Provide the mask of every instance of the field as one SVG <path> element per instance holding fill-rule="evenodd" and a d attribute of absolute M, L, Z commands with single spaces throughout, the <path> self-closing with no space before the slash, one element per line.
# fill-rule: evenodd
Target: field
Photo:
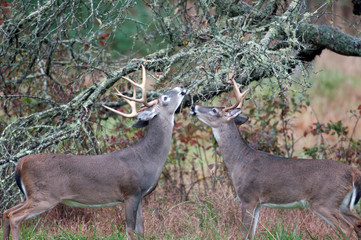
<path fill-rule="evenodd" d="M 194 153 L 199 155 L 197 159 L 188 159 L 184 161 L 195 161 L 201 168 L 198 172 L 196 184 L 190 181 L 191 177 L 189 172 L 185 172 L 184 182 L 176 182 L 173 186 L 164 176 L 155 192 L 143 200 L 143 215 L 146 232 L 145 239 L 240 239 L 241 213 L 239 203 L 235 201 L 234 193 L 230 181 L 226 178 L 219 179 L 211 176 L 216 175 L 211 168 L 203 169 L 203 165 L 198 162 L 206 158 L 208 167 L 215 162 L 221 165 L 221 160 L 213 154 L 213 149 L 209 149 L 203 153 L 193 149 Z M 295 154 L 302 156 L 303 147 L 312 147 L 319 139 L 319 135 L 306 134 L 314 122 L 336 122 L 341 120 L 355 139 L 361 138 L 361 124 L 356 125 L 355 120 L 350 113 L 350 109 L 356 109 L 361 103 L 361 83 L 359 77 L 361 73 L 361 67 L 360 59 L 334 57 L 329 61 L 331 53 L 325 53 L 322 57 L 316 60 L 316 71 L 324 69 L 314 76 L 312 81 L 313 85 L 308 93 L 310 97 L 310 105 L 306 109 L 294 116 L 292 123 L 294 136 L 298 140 L 295 145 Z M 116 207 L 99 209 L 74 209 L 63 206 L 59 206 L 52 210 L 26 222 L 22 227 L 22 233 L 23 239 L 126 239 L 123 204 Z M 310 211 L 306 210 L 275 210 L 262 208 L 256 238 L 263 239 L 343 239 L 322 220 Z M 328 145 L 332 145 L 339 140 L 335 135 L 323 136 Z M 167 172 L 179 176 L 179 169 L 170 167 Z M 188 194 L 184 197 L 179 197 L 181 189 L 185 190 Z M 186 167 L 191 167 L 190 163 L 181 163 Z M 211 140 L 206 143 L 212 145 Z"/>
<path fill-rule="evenodd" d="M 240 239 L 239 230 L 241 225 L 239 204 L 235 200 L 230 188 L 223 189 L 219 188 L 216 192 L 203 196 L 192 196 L 192 200 L 184 202 L 175 202 L 159 193 L 153 194 L 145 200 L 143 216 L 145 221 L 146 239 Z M 35 219 L 29 220 L 22 226 L 22 233 L 23 239 L 126 239 L 124 218 L 123 205 L 111 208 L 81 210 L 68 208 L 61 206 Z M 306 210 L 275 210 L 263 208 L 261 212 L 261 217 L 257 232 L 256 239 L 342 239 L 336 233 L 314 214 Z"/>

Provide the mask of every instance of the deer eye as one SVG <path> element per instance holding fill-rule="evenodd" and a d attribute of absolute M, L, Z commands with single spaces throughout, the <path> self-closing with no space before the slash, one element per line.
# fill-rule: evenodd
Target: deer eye
<path fill-rule="evenodd" d="M 166 102 L 170 99 L 166 96 L 163 96 L 163 97 L 162 101 L 165 102 Z"/>

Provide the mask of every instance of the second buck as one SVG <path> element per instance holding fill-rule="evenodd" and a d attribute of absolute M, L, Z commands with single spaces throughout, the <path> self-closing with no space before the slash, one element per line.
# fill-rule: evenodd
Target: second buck
<path fill-rule="evenodd" d="M 233 80 L 235 94 L 238 102 L 232 107 L 215 107 L 191 106 L 191 113 L 210 126 L 217 141 L 223 158 L 242 208 L 242 237 L 253 239 L 256 230 L 260 206 L 275 208 L 310 208 L 330 225 L 340 231 L 343 236 L 350 239 L 354 230 L 360 240 L 361 237 L 361 219 L 351 211 L 359 200 L 361 191 L 361 173 L 357 169 L 339 162 L 330 160 L 298 159 L 285 158 L 252 149 L 242 137 L 237 126 L 246 122 L 248 117 L 241 115 L 241 107 L 247 91 L 241 94 L 235 81 Z"/>
<path fill-rule="evenodd" d="M 10 231 L 13 240 L 19 239 L 19 227 L 24 220 L 30 218 L 50 209 L 61 203 L 76 207 L 100 207 L 114 205 L 125 202 L 126 230 L 129 238 L 133 238 L 135 232 L 142 236 L 144 232 L 142 217 L 142 207 L 141 200 L 155 188 L 169 152 L 174 122 L 174 113 L 179 106 L 186 92 L 183 87 L 178 87 L 165 93 L 158 99 L 151 102 L 147 102 L 145 87 L 146 81 L 146 74 L 143 65 L 143 83 L 139 84 L 127 79 L 134 87 L 134 97 L 127 97 L 118 92 L 132 107 L 132 113 L 126 114 L 105 106 L 108 109 L 124 117 L 137 117 L 136 127 L 143 127 L 148 125 L 147 135 L 140 141 L 136 145 L 107 154 L 94 156 L 55 154 L 39 154 L 26 156 L 20 160 L 15 169 L 15 175 L 16 181 L 21 190 L 25 194 L 26 200 L 3 213 L 3 239 L 8 240 Z M 146 107 L 139 114 L 136 109 L 136 102 L 142 102 Z M 136 99 L 136 87 L 142 88 L 142 99 Z"/>

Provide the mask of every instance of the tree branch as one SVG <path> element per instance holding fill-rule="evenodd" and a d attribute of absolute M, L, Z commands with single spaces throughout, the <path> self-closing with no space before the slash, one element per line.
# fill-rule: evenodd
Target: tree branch
<path fill-rule="evenodd" d="M 335 28 L 326 25 L 304 24 L 300 24 L 298 28 L 297 35 L 301 41 L 305 44 L 310 44 L 321 48 L 325 48 L 342 55 L 351 56 L 361 56 L 361 39 L 347 34 Z"/>
<path fill-rule="evenodd" d="M 311 44 L 310 51 L 307 50 L 307 60 L 311 59 L 311 53 L 312 49 L 318 49 L 313 54 L 318 54 L 320 49 L 327 49 L 339 54 L 347 56 L 361 56 L 361 39 L 347 34 L 332 26 L 311 24 L 307 22 L 299 22 L 296 34 L 302 44 Z M 260 11 L 242 1 L 237 4 L 230 5 L 224 4 L 224 1 L 215 1 L 215 4 L 219 12 L 230 17 L 235 17 L 247 15 L 252 19 L 252 23 L 257 22 L 259 18 L 265 18 L 267 13 L 269 18 L 271 13 L 268 11 Z M 283 35 L 279 30 L 284 30 L 282 26 L 277 26 L 280 28 L 271 27 L 268 33 L 263 40 L 262 44 L 266 45 L 277 35 Z M 290 5 L 289 9 L 293 10 L 295 6 L 299 6 L 299 0 L 294 0 Z M 361 1 L 354 1 L 354 8 L 361 6 Z M 288 9 L 283 16 L 287 15 Z"/>

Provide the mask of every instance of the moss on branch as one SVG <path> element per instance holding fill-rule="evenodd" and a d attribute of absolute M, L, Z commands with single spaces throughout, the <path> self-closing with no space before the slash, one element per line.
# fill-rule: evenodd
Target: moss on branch
<path fill-rule="evenodd" d="M 299 37 L 300 41 L 306 44 L 310 44 L 319 47 L 328 49 L 342 55 L 351 56 L 361 56 L 361 39 L 347 34 L 335 28 L 326 25 L 304 24 L 300 24 L 297 31 L 297 36 Z"/>

